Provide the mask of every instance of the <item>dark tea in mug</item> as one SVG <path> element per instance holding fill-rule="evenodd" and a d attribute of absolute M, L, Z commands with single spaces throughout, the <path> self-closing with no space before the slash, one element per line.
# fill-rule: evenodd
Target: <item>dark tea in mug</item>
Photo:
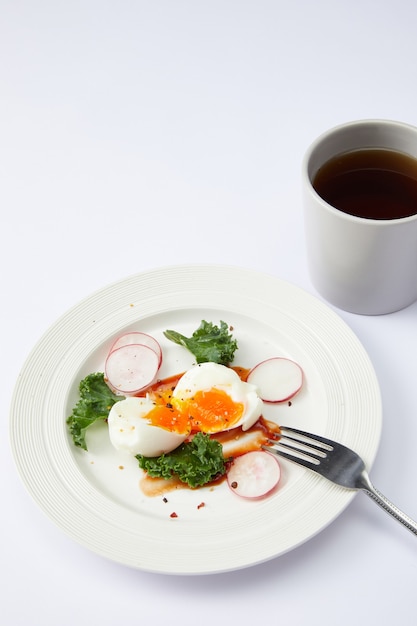
<path fill-rule="evenodd" d="M 389 220 L 407 217 L 417 213 L 417 160 L 409 155 L 392 150 L 377 148 L 379 149 L 362 149 L 345 153 L 332 158 L 319 169 L 312 183 L 315 190 L 328 204 L 346 213 L 359 217 L 377 220 Z"/>

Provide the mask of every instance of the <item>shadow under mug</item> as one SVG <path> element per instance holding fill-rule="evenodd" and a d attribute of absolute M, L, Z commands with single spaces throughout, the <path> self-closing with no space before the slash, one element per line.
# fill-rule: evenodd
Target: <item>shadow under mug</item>
<path fill-rule="evenodd" d="M 346 152 L 368 149 L 387 149 L 406 154 L 417 159 L 417 128 L 403 123 L 386 120 L 361 120 L 340 125 L 322 134 L 307 150 L 302 164 L 302 181 L 305 231 L 309 269 L 312 282 L 317 291 L 330 303 L 341 309 L 358 314 L 375 315 L 390 313 L 404 308 L 417 300 L 417 210 L 412 216 L 395 219 L 372 219 L 360 217 L 346 213 L 330 205 L 314 190 L 313 183 L 319 169 L 327 162 L 336 156 Z"/>

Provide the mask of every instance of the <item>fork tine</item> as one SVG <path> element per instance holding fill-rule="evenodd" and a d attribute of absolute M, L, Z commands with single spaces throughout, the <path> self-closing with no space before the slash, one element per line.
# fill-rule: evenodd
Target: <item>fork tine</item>
<path fill-rule="evenodd" d="M 333 448 L 327 445 L 317 445 L 298 438 L 288 436 L 288 435 L 281 434 L 279 439 L 273 440 L 269 440 L 269 443 L 273 443 L 284 446 L 284 447 L 306 452 L 312 455 L 324 458 L 326 457 L 328 452 L 330 452 Z"/>
<path fill-rule="evenodd" d="M 285 437 L 292 438 L 297 441 L 302 441 L 306 444 L 311 446 L 329 450 L 333 450 L 334 445 L 333 441 L 324 437 L 312 434 L 305 431 L 289 427 L 284 426 L 280 426 L 281 434 Z"/>
<path fill-rule="evenodd" d="M 279 456 L 303 466 L 307 468 L 312 470 L 317 471 L 318 466 L 318 462 L 304 454 L 294 454 L 294 450 L 290 453 L 289 453 L 280 448 L 263 445 L 262 448 L 266 451 L 277 456 Z M 274 440 L 272 443 L 277 444 Z"/>
<path fill-rule="evenodd" d="M 272 447 L 263 445 L 263 449 L 277 455 L 301 465 L 316 472 L 323 473 L 323 467 L 320 467 L 321 462 L 326 462 L 328 455 L 334 448 L 334 444 L 331 440 L 314 435 L 305 431 L 283 426 L 281 426 L 279 437 L 275 440 L 267 440 Z"/>
<path fill-rule="evenodd" d="M 307 458 L 313 461 L 317 464 L 327 456 L 320 450 L 315 450 L 310 447 L 304 446 L 294 446 L 291 442 L 289 446 L 285 441 L 279 440 L 268 440 L 268 443 L 273 445 L 275 449 L 280 450 L 286 451 L 288 455 L 299 456 L 302 458 Z"/>

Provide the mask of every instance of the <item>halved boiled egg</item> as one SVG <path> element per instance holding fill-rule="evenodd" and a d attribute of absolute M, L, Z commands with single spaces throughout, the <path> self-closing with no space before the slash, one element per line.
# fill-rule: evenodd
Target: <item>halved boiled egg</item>
<path fill-rule="evenodd" d="M 145 397 L 129 397 L 115 403 L 109 412 L 108 421 L 109 434 L 112 445 L 119 450 L 124 450 L 132 454 L 153 457 L 170 452 L 182 444 L 191 433 L 199 431 L 210 434 L 216 433 L 239 427 L 245 432 L 258 420 L 262 413 L 263 403 L 257 393 L 255 385 L 243 382 L 235 371 L 225 366 L 210 362 L 194 366 L 179 379 L 174 389 L 169 388 L 169 393 L 154 394 L 150 393 Z"/>
<path fill-rule="evenodd" d="M 188 420 L 165 404 L 157 404 L 148 397 L 129 397 L 117 402 L 112 406 L 108 416 L 108 425 L 110 441 L 116 449 L 125 451 L 135 455 L 139 454 L 150 457 L 155 457 L 171 451 L 179 446 L 187 437 L 190 431 Z"/>
<path fill-rule="evenodd" d="M 188 417 L 193 431 L 201 431 L 207 433 L 214 433 L 232 429 L 240 426 L 246 432 L 259 418 L 262 414 L 263 402 L 258 396 L 256 386 L 242 381 L 236 371 L 226 366 L 210 362 L 206 362 L 195 366 L 187 371 L 179 380 L 173 392 L 171 402 L 177 411 Z"/>

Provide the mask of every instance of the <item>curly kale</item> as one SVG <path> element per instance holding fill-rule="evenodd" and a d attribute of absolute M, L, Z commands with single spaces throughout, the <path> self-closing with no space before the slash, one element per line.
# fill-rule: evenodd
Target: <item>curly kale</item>
<path fill-rule="evenodd" d="M 75 445 L 87 451 L 85 436 L 87 428 L 98 420 L 106 420 L 110 410 L 114 403 L 123 399 L 123 396 L 119 396 L 114 394 L 105 382 L 103 373 L 91 373 L 80 382 L 79 387 L 80 398 L 74 408 L 72 413 L 67 419 L 67 424 Z"/>
<path fill-rule="evenodd" d="M 188 338 L 181 334 L 173 330 L 165 330 L 164 335 L 170 340 L 186 348 L 195 356 L 197 363 L 210 362 L 226 365 L 232 362 L 237 348 L 237 342 L 229 331 L 228 325 L 222 320 L 219 327 L 210 322 L 203 320 L 198 329 Z"/>
<path fill-rule="evenodd" d="M 218 441 L 211 439 L 209 435 L 198 432 L 191 441 L 182 444 L 172 452 L 154 458 L 137 455 L 139 467 L 143 469 L 152 477 L 161 477 L 165 479 L 176 477 L 193 488 L 202 486 L 222 475 L 226 472 L 226 463 L 223 457 L 222 445 Z"/>

